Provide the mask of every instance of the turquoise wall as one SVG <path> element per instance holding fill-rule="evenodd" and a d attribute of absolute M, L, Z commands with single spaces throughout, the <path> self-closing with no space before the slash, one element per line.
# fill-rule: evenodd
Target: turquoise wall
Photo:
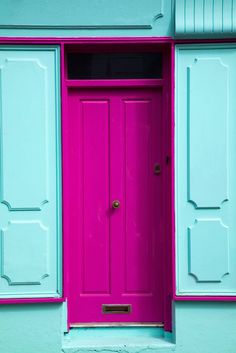
<path fill-rule="evenodd" d="M 236 336 L 235 332 L 236 328 L 236 303 L 232 302 L 179 302 L 174 304 L 176 343 L 176 353 L 236 353 Z"/>
<path fill-rule="evenodd" d="M 81 37 L 96 36 L 169 36 L 173 35 L 174 28 L 173 13 L 173 0 L 154 0 L 139 1 L 113 0 L 92 0 L 88 1 L 80 0 L 44 0 L 40 1 L 24 0 L 20 1 L 8 0 L 1 0 L 0 5 L 0 36 L 77 36 Z"/>
<path fill-rule="evenodd" d="M 64 304 L 55 304 L 5 305 L 0 306 L 0 353 L 75 353 L 79 351 L 84 353 L 103 352 L 136 353 L 142 351 L 159 353 L 236 353 L 236 302 L 178 302 L 173 305 L 173 337 L 160 331 L 155 334 L 153 329 L 148 330 L 138 329 L 132 330 L 124 328 L 121 335 L 116 336 L 107 329 L 100 330 L 100 334 L 95 338 L 92 328 L 89 335 L 84 334 L 86 330 L 79 330 L 73 335 L 64 337 L 66 309 Z M 0 36 L 14 36 L 45 37 L 60 36 L 64 37 L 129 36 L 171 36 L 188 37 L 200 35 L 208 37 L 212 35 L 221 36 L 233 36 L 236 29 L 235 15 L 231 11 L 236 9 L 235 0 L 232 1 L 232 7 L 228 7 L 229 1 L 222 2 L 223 6 L 220 7 L 221 0 L 212 0 L 206 1 L 208 12 L 203 10 L 203 0 L 196 1 L 192 0 L 167 1 L 163 0 L 129 1 L 123 0 L 91 0 L 86 2 L 82 0 L 43 0 L 39 1 L 25 0 L 18 1 L 12 0 L 0 0 Z M 174 18 L 176 14 L 176 34 L 174 30 Z M 228 60 L 234 60 L 233 53 Z M 174 13 L 175 1 L 177 11 Z M 210 20 L 214 19 L 214 27 Z M 186 253 L 183 258 L 186 263 Z M 207 284 L 203 281 L 201 287 Z M 183 244 L 183 249 L 188 248 Z"/>
<path fill-rule="evenodd" d="M 235 37 L 236 29 L 236 0 L 196 0 L 149 0 L 143 1 L 109 0 L 91 0 L 87 2 L 83 0 L 71 0 L 67 2 L 64 0 L 43 0 L 39 1 L 23 0 L 19 1 L 11 0 L 1 0 L 0 5 L 0 36 L 59 36 L 72 37 L 77 36 L 81 37 L 98 36 L 175 36 L 182 38 L 198 38 Z"/>
<path fill-rule="evenodd" d="M 0 306 L 0 353 L 57 353 L 61 352 L 62 319 L 63 315 L 62 304 L 32 304 L 28 305 L 4 305 Z"/>

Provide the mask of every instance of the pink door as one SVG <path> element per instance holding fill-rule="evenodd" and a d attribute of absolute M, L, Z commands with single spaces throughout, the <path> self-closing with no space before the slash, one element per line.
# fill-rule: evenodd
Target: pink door
<path fill-rule="evenodd" d="M 161 175 L 158 168 L 161 158 L 161 138 L 162 92 L 160 88 L 120 88 L 74 89 L 69 90 L 69 114 L 68 123 L 69 149 L 68 170 L 70 182 L 67 191 L 67 200 L 69 215 L 68 227 L 70 250 L 69 301 L 69 323 L 106 322 L 163 322 L 163 280 L 162 275 L 163 253 L 161 199 Z"/>

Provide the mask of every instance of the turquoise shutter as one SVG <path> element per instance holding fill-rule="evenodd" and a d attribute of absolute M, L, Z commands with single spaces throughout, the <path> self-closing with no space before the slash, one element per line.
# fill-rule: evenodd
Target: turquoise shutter
<path fill-rule="evenodd" d="M 0 195 L 0 298 L 32 298 L 59 297 L 61 293 L 61 257 L 60 243 L 61 239 L 60 222 L 60 167 L 59 88 L 59 47 L 25 46 L 0 46 Z"/>
<path fill-rule="evenodd" d="M 218 296 L 231 296 L 236 295 L 236 97 L 236 45 L 207 45 L 177 45 L 176 50 L 176 95 L 175 156 L 176 242 L 176 275 L 177 295 Z"/>

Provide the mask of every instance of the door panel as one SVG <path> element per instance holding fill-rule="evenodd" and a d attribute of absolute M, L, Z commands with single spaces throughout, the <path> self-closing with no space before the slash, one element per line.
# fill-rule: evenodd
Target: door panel
<path fill-rule="evenodd" d="M 86 100 L 80 99 L 80 112 L 81 122 L 80 126 L 83 135 L 82 142 L 83 146 L 82 153 L 82 162 L 83 186 L 81 192 L 81 201 L 83 198 L 82 211 L 83 222 L 82 243 L 83 252 L 81 253 L 82 283 L 81 294 L 104 293 L 109 293 L 109 218 L 106 213 L 109 208 L 109 148 L 108 144 L 109 140 L 109 118 L 109 100 Z M 96 277 L 94 274 L 94 268 L 96 268 Z"/>
<path fill-rule="evenodd" d="M 73 210 L 70 217 L 71 250 L 69 289 L 69 323 L 88 322 L 152 322 L 163 321 L 163 297 L 161 272 L 162 264 L 162 246 L 160 225 L 161 209 L 161 175 L 154 174 L 154 166 L 161 160 L 161 90 L 143 88 L 131 91 L 126 89 L 95 90 L 71 90 L 69 96 L 69 111 L 70 120 L 68 126 L 70 136 L 71 166 L 71 185 L 69 196 Z M 124 314 L 103 314 L 102 304 L 131 304 L 131 312 Z M 113 200 L 119 200 L 121 206 L 116 210 L 112 206 Z"/>
<path fill-rule="evenodd" d="M 126 237 L 125 240 L 125 293 L 132 293 L 138 296 L 142 294 L 151 294 L 152 279 L 150 275 L 152 257 L 149 256 L 152 250 L 152 242 L 151 221 L 152 217 L 151 210 L 152 206 L 151 201 L 152 197 L 152 180 L 151 176 L 152 172 L 151 149 L 150 142 L 151 144 L 152 119 L 151 110 L 152 100 L 123 100 L 125 119 L 125 143 L 126 147 L 125 154 L 125 203 L 126 207 L 125 228 Z"/>

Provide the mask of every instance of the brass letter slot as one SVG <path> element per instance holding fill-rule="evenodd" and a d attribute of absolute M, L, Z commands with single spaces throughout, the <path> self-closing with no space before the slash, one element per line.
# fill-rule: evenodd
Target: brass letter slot
<path fill-rule="evenodd" d="M 105 314 L 126 314 L 131 312 L 131 305 L 129 304 L 103 304 L 102 307 L 102 313 Z"/>

